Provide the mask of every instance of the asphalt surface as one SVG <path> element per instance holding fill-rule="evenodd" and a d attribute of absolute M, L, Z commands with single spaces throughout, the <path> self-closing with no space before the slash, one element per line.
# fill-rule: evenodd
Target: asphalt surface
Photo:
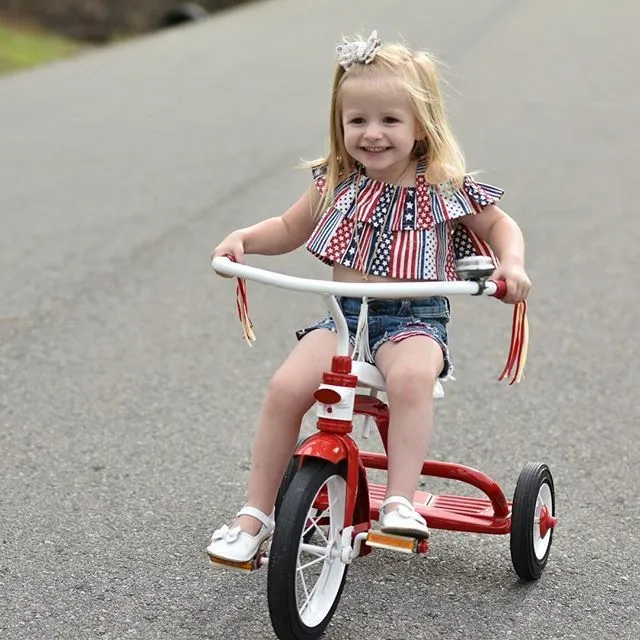
<path fill-rule="evenodd" d="M 231 517 L 243 500 L 254 422 L 266 382 L 294 341 L 293 331 L 323 312 L 321 299 L 250 284 L 249 300 L 258 340 L 252 350 L 240 339 L 232 284 L 209 271 L 209 250 L 230 230 L 285 210 L 310 180 L 296 165 L 323 153 L 333 50 L 342 33 L 377 29 L 384 40 L 401 34 L 414 45 L 430 48 L 447 63 L 449 111 L 471 167 L 507 190 L 502 205 L 519 221 L 527 237 L 528 269 L 535 286 L 530 297 L 531 346 L 524 384 L 510 388 L 495 381 L 509 348 L 510 308 L 488 298 L 455 300 L 451 340 L 457 376 L 439 404 L 431 457 L 459 461 L 488 472 L 511 497 L 520 470 L 529 460 L 547 461 L 555 477 L 559 523 L 546 572 L 536 584 L 519 584 L 511 567 L 508 537 L 433 532 L 431 554 L 418 559 L 379 551 L 354 564 L 326 639 L 493 638 L 640 638 L 638 547 L 640 460 L 638 444 L 640 352 L 637 328 L 640 224 L 637 215 L 640 91 L 637 81 L 639 4 L 630 0 L 610 4 L 593 0 L 361 3 L 266 0 L 187 27 L 0 80 L 0 635 L 4 640 L 273 638 L 267 611 L 265 571 L 246 577 L 212 570 L 204 552 L 211 530 Z M 253 259 L 252 264 L 312 277 L 328 277 L 325 268 L 302 250 L 286 257 Z"/>

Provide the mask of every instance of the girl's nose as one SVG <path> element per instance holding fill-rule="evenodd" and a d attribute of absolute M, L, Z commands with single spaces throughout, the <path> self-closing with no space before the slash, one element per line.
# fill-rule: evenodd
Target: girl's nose
<path fill-rule="evenodd" d="M 365 138 L 371 140 L 376 140 L 380 139 L 381 135 L 381 131 L 377 125 L 371 125 L 366 128 L 365 134 Z"/>

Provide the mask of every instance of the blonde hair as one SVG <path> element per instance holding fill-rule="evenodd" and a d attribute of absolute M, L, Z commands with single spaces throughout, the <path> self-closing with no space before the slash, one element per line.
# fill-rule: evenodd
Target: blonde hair
<path fill-rule="evenodd" d="M 355 64 L 347 70 L 337 63 L 334 73 L 331 96 L 329 131 L 329 149 L 326 157 L 311 162 L 306 166 L 317 167 L 326 165 L 326 185 L 316 213 L 318 215 L 326 208 L 341 180 L 357 168 L 345 147 L 341 108 L 341 87 L 346 78 L 364 76 L 370 74 L 386 73 L 397 76 L 402 80 L 409 95 L 410 103 L 422 135 L 416 142 L 413 152 L 414 159 L 424 158 L 426 162 L 426 175 L 429 182 L 437 184 L 448 182 L 461 186 L 465 173 L 465 159 L 448 122 L 435 57 L 423 51 L 412 51 L 400 43 L 387 43 L 380 47 L 370 64 Z"/>

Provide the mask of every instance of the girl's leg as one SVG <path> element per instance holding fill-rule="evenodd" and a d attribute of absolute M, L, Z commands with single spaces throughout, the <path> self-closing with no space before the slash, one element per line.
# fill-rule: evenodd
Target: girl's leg
<path fill-rule="evenodd" d="M 433 390 L 436 378 L 443 369 L 444 361 L 441 346 L 433 339 L 426 336 L 414 336 L 397 343 L 387 342 L 380 347 L 376 355 L 376 363 L 385 379 L 385 385 L 389 401 L 390 419 L 388 438 L 388 479 L 385 499 L 391 496 L 404 496 L 412 503 L 428 448 L 433 422 Z M 393 510 L 392 504 L 384 512 Z"/>
<path fill-rule="evenodd" d="M 272 511 L 276 495 L 286 467 L 293 453 L 304 414 L 310 409 L 314 402 L 313 393 L 321 382 L 322 373 L 330 369 L 332 357 L 336 348 L 336 334 L 326 329 L 316 329 L 304 336 L 297 344 L 270 381 L 259 417 L 253 444 L 251 468 L 248 491 L 247 504 L 268 514 Z M 234 522 L 251 535 L 257 534 L 262 524 L 252 516 L 242 515 Z"/>

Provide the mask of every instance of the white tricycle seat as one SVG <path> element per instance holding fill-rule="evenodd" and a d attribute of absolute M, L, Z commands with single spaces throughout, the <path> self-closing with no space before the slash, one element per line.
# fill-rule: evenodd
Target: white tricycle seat
<path fill-rule="evenodd" d="M 352 363 L 352 373 L 358 377 L 358 386 L 384 392 L 385 390 L 385 384 L 383 376 L 377 367 L 366 362 L 355 360 Z M 444 390 L 440 381 L 436 379 L 433 392 L 433 397 L 437 399 L 444 397 Z"/>

